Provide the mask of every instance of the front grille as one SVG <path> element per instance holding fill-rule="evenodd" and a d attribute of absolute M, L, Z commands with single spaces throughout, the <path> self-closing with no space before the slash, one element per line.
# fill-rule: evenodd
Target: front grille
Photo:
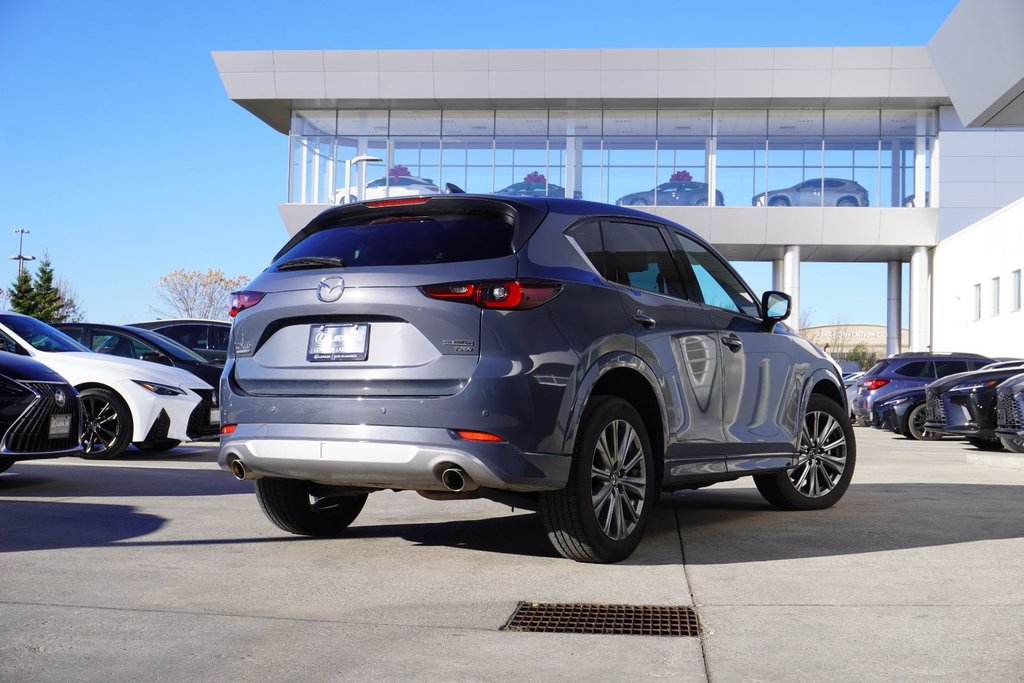
<path fill-rule="evenodd" d="M 211 411 L 216 405 L 213 399 L 214 390 L 194 389 L 192 390 L 201 397 L 200 403 L 195 407 L 190 416 L 187 427 L 187 433 L 190 438 L 195 439 L 214 436 L 219 434 L 219 425 L 212 424 L 210 420 Z"/>
<path fill-rule="evenodd" d="M 611 605 L 576 603 L 552 603 L 520 602 L 512 615 L 501 630 L 523 632 L 667 636 L 674 637 L 699 636 L 700 631 L 696 614 L 692 608 L 676 606 L 651 606 Z"/>
<path fill-rule="evenodd" d="M 938 424 L 946 424 L 946 419 L 945 408 L 939 395 L 929 391 L 927 394 L 927 422 Z"/>
<path fill-rule="evenodd" d="M 1018 399 L 1023 394 L 1001 394 L 997 404 L 997 420 L 998 428 L 1005 429 L 1021 430 L 1024 426 L 1024 412 Z"/>
<path fill-rule="evenodd" d="M 30 454 L 70 450 L 80 447 L 81 408 L 79 400 L 73 388 L 67 384 L 44 382 L 21 382 L 39 396 L 8 430 L 3 440 L 3 447 L 11 453 Z M 70 429 L 67 437 L 59 438 L 49 438 L 50 419 L 51 415 L 70 415 Z M 64 396 L 63 406 L 58 405 L 56 397 L 58 390 L 62 391 Z"/>

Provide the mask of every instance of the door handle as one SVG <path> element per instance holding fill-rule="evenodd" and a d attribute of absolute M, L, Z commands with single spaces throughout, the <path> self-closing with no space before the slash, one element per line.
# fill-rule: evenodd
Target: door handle
<path fill-rule="evenodd" d="M 722 343 L 728 347 L 735 352 L 741 350 L 742 346 L 742 341 L 736 334 L 731 334 L 722 338 Z"/>
<path fill-rule="evenodd" d="M 653 318 L 645 314 L 642 310 L 639 310 L 632 315 L 633 319 L 641 324 L 644 328 L 649 330 L 654 328 L 656 324 L 656 320 Z"/>

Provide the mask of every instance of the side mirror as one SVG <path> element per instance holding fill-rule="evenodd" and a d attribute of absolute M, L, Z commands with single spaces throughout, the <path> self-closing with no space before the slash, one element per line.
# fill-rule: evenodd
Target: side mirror
<path fill-rule="evenodd" d="M 762 309 L 765 322 L 774 323 L 780 322 L 788 318 L 791 312 L 792 303 L 790 295 L 777 291 L 767 291 L 762 296 Z"/>

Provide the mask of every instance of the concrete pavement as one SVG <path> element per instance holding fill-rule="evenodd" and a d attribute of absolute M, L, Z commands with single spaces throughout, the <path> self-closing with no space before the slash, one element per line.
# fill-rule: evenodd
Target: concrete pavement
<path fill-rule="evenodd" d="M 613 566 L 581 565 L 554 556 L 536 516 L 484 501 L 432 502 L 411 493 L 375 493 L 345 539 L 319 540 L 288 536 L 266 522 L 247 484 L 217 470 L 212 447 L 180 448 L 159 457 L 130 450 L 128 458 L 109 463 L 70 459 L 16 464 L 0 481 L 0 680 L 294 680 L 298 679 L 505 680 L 667 678 L 675 680 L 874 680 L 944 678 L 1022 680 L 1024 650 L 1024 471 L 967 463 L 971 448 L 962 442 L 915 443 L 859 427 L 860 460 L 852 488 L 838 507 L 817 513 L 779 512 L 765 504 L 749 481 L 663 496 L 646 539 L 633 559 Z M 705 630 L 701 639 L 505 633 L 498 630 L 519 600 L 696 605 Z"/>

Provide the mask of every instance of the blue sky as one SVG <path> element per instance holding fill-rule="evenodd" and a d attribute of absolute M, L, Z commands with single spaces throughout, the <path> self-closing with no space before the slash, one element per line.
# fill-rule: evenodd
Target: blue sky
<path fill-rule="evenodd" d="M 160 307 L 154 289 L 160 276 L 176 268 L 220 268 L 230 275 L 256 276 L 287 236 L 276 208 L 286 197 L 287 139 L 227 99 L 210 55 L 211 50 L 272 49 L 375 49 L 925 45 L 956 4 L 955 0 L 863 0 L 849 5 L 816 1 L 604 2 L 501 3 L 454 1 L 418 6 L 347 1 L 293 4 L 257 0 L 153 3 L 136 1 L 0 0 L 0 240 L 6 240 L 7 254 L 17 254 L 16 228 L 26 228 L 25 254 L 50 256 L 57 274 L 70 282 L 91 321 L 121 323 L 156 317 Z M 807 264 L 801 271 L 802 307 L 811 310 L 811 323 L 885 322 L 885 264 Z M 771 285 L 768 263 L 743 267 L 755 290 Z M 15 260 L 0 266 L 0 284 L 8 286 L 17 273 Z"/>

